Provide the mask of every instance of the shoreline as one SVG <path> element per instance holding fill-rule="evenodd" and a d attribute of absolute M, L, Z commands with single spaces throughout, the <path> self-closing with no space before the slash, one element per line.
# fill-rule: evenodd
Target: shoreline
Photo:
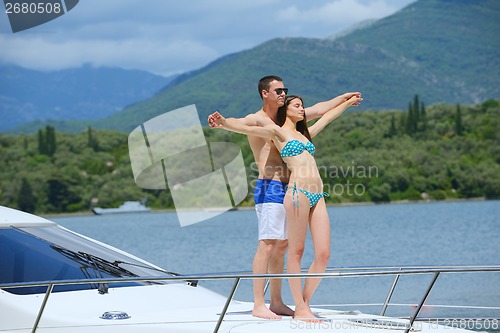
<path fill-rule="evenodd" d="M 338 206 L 360 206 L 383 205 L 387 205 L 418 204 L 423 204 L 442 203 L 465 202 L 488 201 L 495 201 L 500 199 L 487 199 L 484 197 L 478 197 L 476 198 L 453 198 L 441 200 L 402 200 L 386 202 L 381 202 L 377 203 L 373 202 L 351 202 L 337 203 L 333 204 L 331 203 L 327 204 L 327 207 Z"/>
<path fill-rule="evenodd" d="M 460 198 L 440 200 L 401 200 L 397 201 L 374 203 L 376 202 L 354 202 L 332 203 L 326 204 L 327 208 L 336 207 L 350 207 L 365 206 L 388 205 L 420 204 L 446 203 L 465 202 L 494 201 L 498 200 L 500 199 L 487 199 L 483 197 L 479 197 L 477 198 Z M 90 211 L 86 212 L 85 211 L 77 212 L 51 213 L 45 214 L 40 214 L 38 215 L 44 218 L 61 217 L 95 216 L 99 216 Z M 176 208 L 165 208 L 157 209 L 151 208 L 151 213 L 156 213 L 175 212 Z M 253 205 L 251 206 L 237 206 L 235 211 L 255 210 Z"/>

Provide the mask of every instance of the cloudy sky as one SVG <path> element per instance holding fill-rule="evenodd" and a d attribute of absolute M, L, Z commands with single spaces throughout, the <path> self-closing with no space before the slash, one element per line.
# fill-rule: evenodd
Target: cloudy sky
<path fill-rule="evenodd" d="M 316 0 L 312 1 L 298 0 L 189 0 L 80 0 L 77 6 L 61 17 L 37 27 L 13 34 L 5 10 L 0 13 L 0 64 L 16 64 L 30 69 L 55 70 L 80 66 L 85 63 L 97 66 L 115 66 L 130 69 L 140 69 L 163 75 L 176 74 L 199 68 L 224 55 L 248 49 L 275 37 L 300 37 L 325 38 L 366 19 L 379 19 L 394 13 L 416 0 Z"/>

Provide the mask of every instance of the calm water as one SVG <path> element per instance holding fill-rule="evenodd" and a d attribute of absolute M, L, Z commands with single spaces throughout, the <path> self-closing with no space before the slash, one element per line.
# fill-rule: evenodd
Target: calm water
<path fill-rule="evenodd" d="M 500 265 L 500 201 L 469 202 L 412 204 L 345 207 L 330 207 L 328 211 L 332 227 L 332 253 L 330 267 L 420 265 Z M 252 209 L 225 213 L 208 221 L 181 228 L 175 213 L 162 213 L 54 218 L 52 220 L 70 229 L 107 243 L 154 263 L 168 270 L 187 274 L 211 272 L 250 271 L 257 242 L 257 229 L 255 213 Z M 428 300 L 427 304 L 481 305 L 500 306 L 500 273 L 482 273 L 478 274 L 449 274 L 440 276 Z M 383 303 L 392 282 L 393 277 L 373 277 L 369 278 L 347 278 L 323 280 L 313 299 L 313 304 L 350 303 Z M 401 277 L 392 303 L 414 304 L 420 300 L 430 280 L 430 274 L 410 277 Z M 500 318 L 500 311 L 479 309 L 475 311 L 443 310 L 438 307 L 428 307 L 423 314 L 438 315 Z M 252 294 L 250 281 L 242 281 L 235 299 L 252 301 Z M 232 286 L 232 281 L 202 282 L 202 284 L 226 295 Z M 408 306 L 389 308 L 387 315 L 408 315 L 412 308 Z M 302 267 L 306 267 L 312 262 L 312 244 L 308 238 Z M 292 303 L 287 282 L 283 283 L 283 293 L 286 302 Z M 380 305 L 372 311 L 379 312 Z"/>

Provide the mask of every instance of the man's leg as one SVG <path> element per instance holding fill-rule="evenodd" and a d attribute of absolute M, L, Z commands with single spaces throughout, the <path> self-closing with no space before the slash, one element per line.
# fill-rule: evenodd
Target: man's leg
<path fill-rule="evenodd" d="M 275 313 L 279 315 L 293 316 L 294 311 L 284 304 L 281 293 L 282 291 L 282 279 L 270 279 L 270 310 Z M 282 274 L 284 270 L 284 259 L 288 244 L 288 240 L 278 240 L 275 245 L 270 258 L 268 271 L 272 274 Z"/>
<path fill-rule="evenodd" d="M 254 307 L 252 311 L 252 316 L 268 319 L 280 319 L 281 317 L 270 310 L 265 304 L 264 291 L 266 280 L 264 279 L 253 279 L 254 303 Z M 267 274 L 269 263 L 273 249 L 277 241 L 275 240 L 259 240 L 257 249 L 252 266 L 253 274 Z"/>
<path fill-rule="evenodd" d="M 254 274 L 277 273 L 283 273 L 284 263 L 284 257 L 287 247 L 286 234 L 286 220 L 285 211 L 283 205 L 283 199 L 286 192 L 286 184 L 276 181 L 269 181 L 259 180 L 255 192 L 254 201 L 259 224 L 259 243 L 252 267 Z M 293 311 L 284 305 L 281 296 L 281 279 L 271 279 L 271 300 L 270 309 L 267 309 L 264 299 L 265 279 L 253 279 L 254 291 L 254 306 L 253 315 L 258 317 L 276 319 L 281 318 L 279 314 L 288 315 L 293 315 Z"/>

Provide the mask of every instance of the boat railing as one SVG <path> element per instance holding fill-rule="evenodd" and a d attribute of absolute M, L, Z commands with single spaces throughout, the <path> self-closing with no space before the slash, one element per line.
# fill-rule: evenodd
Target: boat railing
<path fill-rule="evenodd" d="M 234 280 L 233 285 L 218 319 L 213 332 L 217 333 L 226 315 L 227 311 L 241 280 L 266 279 L 315 278 L 340 278 L 386 276 L 395 276 L 381 309 L 380 315 L 384 315 L 395 291 L 400 277 L 404 275 L 411 275 L 432 274 L 432 278 L 409 320 L 404 333 L 409 333 L 418 317 L 435 283 L 441 274 L 472 273 L 500 272 L 500 265 L 492 265 L 490 266 L 399 266 L 377 267 L 352 267 L 328 268 L 325 273 L 303 273 L 292 274 L 288 273 L 278 274 L 253 274 L 249 272 L 234 272 L 169 276 L 130 277 L 81 279 L 73 280 L 53 280 L 47 281 L 0 284 L 0 289 L 47 286 L 47 290 L 45 294 L 32 329 L 33 333 L 37 330 L 40 321 L 49 298 L 53 290 L 54 286 L 67 285 L 110 283 L 121 282 L 184 281 L 217 280 Z M 489 307 L 489 309 L 500 310 L 500 307 Z"/>

